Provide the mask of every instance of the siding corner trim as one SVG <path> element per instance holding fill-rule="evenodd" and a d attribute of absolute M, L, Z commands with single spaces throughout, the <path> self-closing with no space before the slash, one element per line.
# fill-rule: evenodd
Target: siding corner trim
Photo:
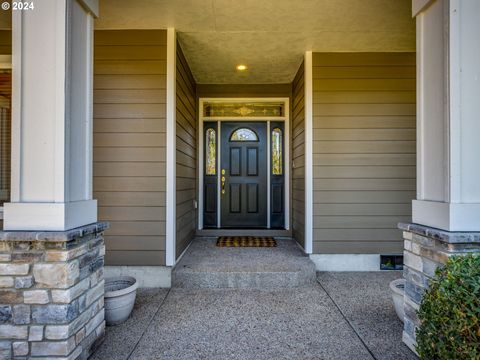
<path fill-rule="evenodd" d="M 307 254 L 311 254 L 313 250 L 313 60 L 312 51 L 308 51 L 305 53 L 304 66 L 305 108 L 305 251 Z"/>
<path fill-rule="evenodd" d="M 167 99 L 166 114 L 166 169 L 166 261 L 166 265 L 171 266 L 175 265 L 176 230 L 176 33 L 175 28 L 167 28 L 167 74 L 166 95 Z"/>

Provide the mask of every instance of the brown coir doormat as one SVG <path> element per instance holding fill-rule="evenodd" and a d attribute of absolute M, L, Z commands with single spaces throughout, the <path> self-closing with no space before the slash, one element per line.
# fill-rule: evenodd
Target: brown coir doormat
<path fill-rule="evenodd" d="M 276 247 L 277 243 L 273 237 L 267 237 L 245 236 L 223 236 L 218 238 L 216 246 L 221 247 Z"/>

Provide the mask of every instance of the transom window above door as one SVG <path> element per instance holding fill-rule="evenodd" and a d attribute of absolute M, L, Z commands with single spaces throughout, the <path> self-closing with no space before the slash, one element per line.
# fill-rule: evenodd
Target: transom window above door
<path fill-rule="evenodd" d="M 269 101 L 262 102 L 258 101 L 246 102 L 231 101 L 208 101 L 203 104 L 203 117 L 212 118 L 281 118 L 285 117 L 285 102 Z"/>

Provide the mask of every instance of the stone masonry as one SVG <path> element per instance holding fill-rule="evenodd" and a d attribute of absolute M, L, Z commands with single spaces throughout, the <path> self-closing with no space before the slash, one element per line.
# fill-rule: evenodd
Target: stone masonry
<path fill-rule="evenodd" d="M 414 351 L 416 343 L 416 330 L 420 324 L 417 314 L 422 298 L 423 292 L 429 287 L 429 281 L 434 275 L 437 268 L 444 265 L 450 256 L 455 255 L 459 255 L 471 252 L 480 252 L 480 232 L 449 232 L 417 224 L 404 224 L 400 223 L 399 228 L 403 230 L 404 244 L 404 277 L 406 280 L 405 288 L 404 307 L 405 312 L 403 338 L 404 343 Z"/>
<path fill-rule="evenodd" d="M 108 227 L 108 223 L 98 223 L 63 232 L 0 232 L 0 359 L 87 359 L 94 347 L 103 339 L 105 325 L 104 318 L 104 259 L 105 249 L 103 237 L 103 231 Z"/>

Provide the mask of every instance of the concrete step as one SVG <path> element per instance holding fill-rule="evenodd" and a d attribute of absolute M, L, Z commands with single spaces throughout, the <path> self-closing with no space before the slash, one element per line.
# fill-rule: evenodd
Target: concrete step
<path fill-rule="evenodd" d="M 264 289 L 291 288 L 311 285 L 315 280 L 315 264 L 305 255 L 294 241 L 290 239 L 277 239 L 277 248 L 238 248 L 216 247 L 216 240 L 212 238 L 196 238 L 172 272 L 172 287 L 183 288 L 211 288 Z"/>

